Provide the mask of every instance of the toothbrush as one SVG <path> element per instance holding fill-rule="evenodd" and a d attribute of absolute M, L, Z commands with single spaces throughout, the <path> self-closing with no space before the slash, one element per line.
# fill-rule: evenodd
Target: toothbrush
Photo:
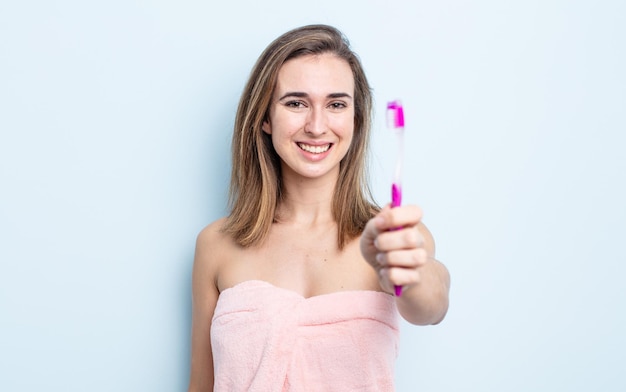
<path fill-rule="evenodd" d="M 393 176 L 391 193 L 392 197 L 391 208 L 401 206 L 402 194 L 401 180 L 403 161 L 404 127 L 404 120 L 403 107 L 400 100 L 396 100 L 388 102 L 387 107 L 387 127 L 396 134 L 397 146 L 397 152 L 396 163 Z M 395 285 L 395 295 L 399 297 L 402 295 L 403 286 Z"/>

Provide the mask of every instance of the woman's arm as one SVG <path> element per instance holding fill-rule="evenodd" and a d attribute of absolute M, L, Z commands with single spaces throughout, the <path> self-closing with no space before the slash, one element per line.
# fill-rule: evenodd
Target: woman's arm
<path fill-rule="evenodd" d="M 188 392 L 198 392 L 213 391 L 214 380 L 212 351 L 210 337 L 210 329 L 212 319 L 219 293 L 216 286 L 216 275 L 215 244 L 217 232 L 215 228 L 216 224 L 211 224 L 198 235 L 196 246 L 192 277 L 192 323 L 191 346 L 191 371 Z"/>
<path fill-rule="evenodd" d="M 419 325 L 436 324 L 443 320 L 448 308 L 449 298 L 450 276 L 445 266 L 435 259 L 435 247 L 432 235 L 421 221 L 422 211 L 416 206 L 404 206 L 391 209 L 387 206 L 369 221 L 361 237 L 361 251 L 365 259 L 377 272 L 382 289 L 390 293 L 394 293 L 394 285 L 403 286 L 403 293 L 397 300 L 399 312 L 408 322 Z"/>

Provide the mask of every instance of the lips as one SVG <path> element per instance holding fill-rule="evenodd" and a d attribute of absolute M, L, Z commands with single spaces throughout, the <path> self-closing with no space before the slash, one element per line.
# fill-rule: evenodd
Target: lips
<path fill-rule="evenodd" d="M 331 143 L 322 145 L 311 145 L 303 143 L 297 143 L 300 149 L 301 149 L 307 152 L 315 154 L 320 154 L 325 152 L 329 150 L 332 145 Z"/>

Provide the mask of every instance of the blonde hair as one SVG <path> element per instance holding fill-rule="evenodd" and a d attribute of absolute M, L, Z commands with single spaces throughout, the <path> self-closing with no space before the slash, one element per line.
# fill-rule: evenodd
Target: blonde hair
<path fill-rule="evenodd" d="M 360 235 L 367 222 L 379 208 L 373 203 L 367 180 L 366 158 L 368 153 L 371 122 L 372 96 L 370 87 L 358 57 L 351 49 L 347 38 L 336 28 L 325 25 L 309 25 L 291 30 L 274 40 L 263 52 L 252 69 L 249 79 L 242 93 L 236 116 L 232 141 L 232 167 L 229 197 L 230 211 L 222 230 L 232 236 L 237 243 L 245 247 L 257 244 L 264 240 L 275 218 L 276 208 L 281 199 L 282 189 L 280 160 L 273 147 L 270 136 L 262 131 L 262 124 L 267 119 L 278 73 L 284 63 L 291 59 L 307 55 L 331 53 L 346 61 L 351 67 L 355 82 L 354 102 L 355 108 L 353 141 L 340 166 L 340 171 L 332 204 L 332 212 L 338 226 L 338 246 L 341 250 L 348 241 Z"/>

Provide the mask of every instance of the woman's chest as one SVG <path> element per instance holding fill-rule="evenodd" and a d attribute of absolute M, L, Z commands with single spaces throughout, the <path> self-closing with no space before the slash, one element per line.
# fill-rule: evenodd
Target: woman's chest
<path fill-rule="evenodd" d="M 347 290 L 380 290 L 376 276 L 372 268 L 363 260 L 358 247 L 358 241 L 351 242 L 342 251 L 332 247 L 330 243 L 322 241 L 316 242 L 304 241 L 300 239 L 292 239 L 281 243 L 275 242 L 268 242 L 265 246 L 252 249 L 247 249 L 222 265 L 218 274 L 218 285 L 221 290 L 231 287 L 248 280 L 260 280 L 268 282 L 276 286 L 295 291 L 305 297 Z"/>

